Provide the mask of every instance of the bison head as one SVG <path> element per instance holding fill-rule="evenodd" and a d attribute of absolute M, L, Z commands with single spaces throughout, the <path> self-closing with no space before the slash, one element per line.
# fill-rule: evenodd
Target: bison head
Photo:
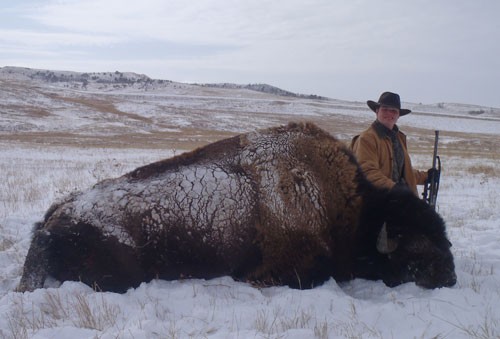
<path fill-rule="evenodd" d="M 402 189 L 394 189 L 389 192 L 385 210 L 385 222 L 377 238 L 377 249 L 385 258 L 385 273 L 382 278 L 387 285 L 393 286 L 414 280 L 417 285 L 427 288 L 447 287 L 455 285 L 456 281 L 455 268 L 451 251 L 451 244 L 446 235 L 444 221 L 432 208 L 423 201 L 419 199 L 410 191 Z"/>
<path fill-rule="evenodd" d="M 449 287 L 456 283 L 453 256 L 450 249 L 451 245 L 446 235 L 444 221 L 433 209 L 408 190 L 400 189 L 393 189 L 388 194 L 383 210 L 385 222 L 378 233 L 376 245 L 380 260 L 378 266 L 380 277 L 389 286 L 395 286 L 407 282 L 414 281 L 417 285 L 427 288 Z"/>
<path fill-rule="evenodd" d="M 427 237 L 422 235 L 415 235 L 413 236 L 401 236 L 397 241 L 397 247 L 392 251 L 385 253 L 387 260 L 385 264 L 385 273 L 383 277 L 384 283 L 392 287 L 407 282 L 413 281 L 418 285 L 427 288 L 450 287 L 456 283 L 456 277 L 454 269 L 453 257 L 450 250 L 451 243 L 447 243 L 437 244 Z"/>

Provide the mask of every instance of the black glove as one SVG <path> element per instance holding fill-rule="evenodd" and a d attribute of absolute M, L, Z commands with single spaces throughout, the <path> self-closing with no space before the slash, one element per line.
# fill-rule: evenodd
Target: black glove
<path fill-rule="evenodd" d="M 435 168 L 430 168 L 427 172 L 427 178 L 426 182 L 430 182 L 432 178 L 438 179 L 439 177 L 439 171 Z"/>

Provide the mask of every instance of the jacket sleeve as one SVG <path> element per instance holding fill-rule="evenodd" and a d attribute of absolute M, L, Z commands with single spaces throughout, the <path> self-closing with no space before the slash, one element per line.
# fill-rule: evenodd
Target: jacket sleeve
<path fill-rule="evenodd" d="M 428 175 L 426 171 L 422 171 L 414 169 L 413 172 L 416 180 L 416 184 L 419 185 L 424 185 L 426 180 L 427 180 Z"/>
<path fill-rule="evenodd" d="M 396 184 L 392 180 L 383 173 L 377 154 L 378 155 L 381 150 L 377 149 L 382 146 L 373 138 L 369 135 L 361 134 L 352 142 L 352 149 L 360 165 L 368 180 L 378 187 L 391 188 Z"/>

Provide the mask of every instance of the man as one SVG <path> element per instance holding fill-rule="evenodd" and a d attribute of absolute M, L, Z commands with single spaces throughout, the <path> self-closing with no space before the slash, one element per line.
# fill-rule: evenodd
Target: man
<path fill-rule="evenodd" d="M 353 138 L 351 147 L 359 162 L 367 178 L 376 186 L 392 189 L 395 185 L 402 186 L 406 186 L 418 195 L 416 184 L 424 185 L 426 181 L 430 170 L 426 172 L 413 169 L 407 148 L 406 135 L 401 132 L 396 124 L 400 117 L 409 114 L 411 110 L 401 108 L 400 96 L 396 93 L 384 92 L 381 95 L 377 103 L 368 99 L 367 103 L 370 109 L 376 113 L 376 120 L 370 127 L 359 135 Z"/>

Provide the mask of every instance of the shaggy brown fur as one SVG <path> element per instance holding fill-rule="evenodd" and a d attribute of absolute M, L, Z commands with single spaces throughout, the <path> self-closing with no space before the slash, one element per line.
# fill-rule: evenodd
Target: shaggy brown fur
<path fill-rule="evenodd" d="M 102 181 L 89 190 L 72 195 L 49 209 L 42 223 L 37 224 L 25 264 L 19 290 L 31 290 L 44 286 L 45 279 L 50 276 L 58 280 L 80 280 L 99 289 L 122 292 L 154 278 L 175 279 L 188 277 L 209 278 L 222 275 L 267 284 L 284 284 L 298 288 L 309 288 L 321 283 L 330 277 L 340 280 L 363 276 L 375 279 L 390 277 L 387 283 L 422 280 L 431 287 L 454 283 L 453 258 L 445 245 L 442 252 L 435 251 L 429 260 L 442 260 L 442 266 L 450 267 L 450 273 L 436 278 L 434 270 L 421 278 L 408 271 L 412 259 L 418 264 L 422 254 L 414 255 L 401 246 L 401 258 L 405 258 L 394 267 L 394 260 L 376 252 L 377 235 L 385 221 L 392 217 L 386 207 L 392 194 L 374 188 L 365 180 L 355 159 L 343 144 L 310 122 L 290 125 L 262 130 L 219 141 L 188 153 L 139 168 L 119 178 Z M 431 211 L 428 223 L 434 225 L 437 240 L 426 242 L 429 248 L 445 240 L 444 225 L 438 215 Z M 409 224 L 404 215 L 394 219 L 391 225 Z M 415 196 L 400 199 L 427 211 L 415 201 Z M 409 242 L 408 249 L 416 248 Z M 414 271 L 425 271 L 420 267 Z"/>

